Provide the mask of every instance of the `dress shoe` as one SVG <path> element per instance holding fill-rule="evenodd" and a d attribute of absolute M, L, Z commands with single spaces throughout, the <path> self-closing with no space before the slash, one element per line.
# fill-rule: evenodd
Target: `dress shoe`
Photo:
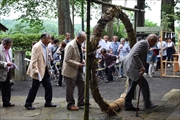
<path fill-rule="evenodd" d="M 125 111 L 134 111 L 139 110 L 139 108 L 135 108 L 134 106 L 130 106 L 130 107 L 125 108 Z"/>
<path fill-rule="evenodd" d="M 71 107 L 66 109 L 73 111 L 78 111 L 79 109 L 79 108 L 75 106 L 71 106 Z"/>
<path fill-rule="evenodd" d="M 80 109 L 84 109 L 85 105 L 84 104 L 82 105 L 78 105 L 79 110 Z M 90 106 L 91 104 L 92 103 L 87 104 Z"/>
<path fill-rule="evenodd" d="M 3 104 L 3 107 L 11 107 L 16 105 L 14 104 L 11 103 L 7 104 Z"/>
<path fill-rule="evenodd" d="M 151 106 L 147 106 L 146 109 L 153 109 L 157 107 L 157 105 L 149 105 Z"/>
<path fill-rule="evenodd" d="M 31 105 L 25 105 L 25 108 L 28 110 L 34 110 L 36 108 Z"/>
<path fill-rule="evenodd" d="M 48 107 L 56 107 L 57 105 L 50 103 L 45 103 L 45 105 L 43 106 Z"/>
<path fill-rule="evenodd" d="M 106 80 L 104 81 L 107 83 L 110 81 Z"/>

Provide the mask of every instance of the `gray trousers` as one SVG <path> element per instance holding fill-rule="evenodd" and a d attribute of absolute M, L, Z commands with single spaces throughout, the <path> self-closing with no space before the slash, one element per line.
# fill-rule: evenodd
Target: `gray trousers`
<path fill-rule="evenodd" d="M 79 70 L 76 77 L 75 78 L 71 78 L 64 76 L 64 80 L 66 84 L 66 94 L 67 108 L 71 108 L 70 107 L 75 105 L 75 101 L 73 95 L 75 87 L 76 85 L 78 88 L 78 101 L 77 106 L 81 106 L 84 105 L 84 81 L 83 74 L 82 70 Z"/>

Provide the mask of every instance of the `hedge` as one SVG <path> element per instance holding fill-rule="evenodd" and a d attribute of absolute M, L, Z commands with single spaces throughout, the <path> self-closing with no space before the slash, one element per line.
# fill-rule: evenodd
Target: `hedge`
<path fill-rule="evenodd" d="M 13 44 L 12 48 L 13 52 L 15 50 L 22 50 L 26 51 L 26 57 L 29 58 L 30 58 L 31 49 L 31 45 L 33 41 L 38 41 L 40 40 L 40 36 L 42 35 L 39 34 L 15 34 L 11 35 L 0 35 L 0 40 L 2 40 L 4 38 L 11 38 L 13 40 Z M 64 38 L 64 36 L 55 36 L 55 38 L 59 39 L 61 42 Z"/>

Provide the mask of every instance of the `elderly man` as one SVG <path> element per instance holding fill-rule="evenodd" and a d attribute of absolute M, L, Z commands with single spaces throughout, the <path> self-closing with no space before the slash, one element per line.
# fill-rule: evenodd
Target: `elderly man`
<path fill-rule="evenodd" d="M 11 76 L 11 71 L 13 67 L 13 65 L 11 61 L 11 58 L 9 54 L 9 49 L 11 48 L 13 41 L 12 43 L 12 39 L 8 38 L 4 38 L 1 45 L 0 46 L 0 73 L 1 71 L 0 78 L 0 82 L 2 86 L 2 97 L 3 107 L 11 107 L 16 105 L 11 103 L 10 104 L 11 92 L 11 86 L 10 82 Z"/>
<path fill-rule="evenodd" d="M 70 42 L 71 40 L 71 34 L 67 32 L 65 35 L 65 39 L 62 41 L 66 42 L 66 44 Z"/>
<path fill-rule="evenodd" d="M 118 56 L 118 48 L 120 44 L 120 42 L 118 42 L 118 36 L 113 36 L 113 42 L 111 42 L 112 48 L 112 53 L 117 56 Z"/>
<path fill-rule="evenodd" d="M 83 70 L 84 63 L 83 58 L 83 53 L 81 48 L 81 44 L 86 40 L 86 36 L 85 32 L 82 31 L 78 33 L 75 39 L 69 42 L 65 48 L 64 54 L 64 58 L 62 72 L 63 77 L 64 75 L 64 80 L 66 84 L 66 93 L 67 109 L 69 110 L 76 111 L 80 108 L 77 108 L 80 107 L 84 106 L 84 87 Z M 75 105 L 75 101 L 73 95 L 74 91 L 76 84 L 78 88 L 78 100 L 77 107 Z"/>
<path fill-rule="evenodd" d="M 147 109 L 151 109 L 156 107 L 156 105 L 153 105 L 150 100 L 150 95 L 149 86 L 147 80 L 142 76 L 145 71 L 146 59 L 147 53 L 149 50 L 149 48 L 154 46 L 157 42 L 157 37 L 155 34 L 151 34 L 145 39 L 147 40 L 142 40 L 136 43 L 131 50 L 127 56 L 122 59 L 121 60 L 123 66 L 123 70 L 125 74 L 129 79 L 129 86 L 126 97 L 125 98 L 125 104 L 124 109 L 127 111 L 135 111 L 140 108 L 135 108 L 132 104 L 132 100 L 134 95 L 134 91 L 137 84 L 140 85 L 140 81 L 142 80 L 142 85 L 141 83 L 142 88 L 141 90 L 142 92 L 145 104 L 145 108 Z"/>
<path fill-rule="evenodd" d="M 51 103 L 52 99 L 52 87 L 49 76 L 50 77 L 48 69 L 48 49 L 47 47 L 51 39 L 51 38 L 50 34 L 46 33 L 43 33 L 40 38 L 41 38 L 39 42 L 38 42 L 33 46 L 32 51 L 31 60 L 28 68 L 27 73 L 32 79 L 32 86 L 29 92 L 28 96 L 26 100 L 25 107 L 28 110 L 32 110 L 36 109 L 32 106 L 32 104 L 34 101 L 39 87 L 42 82 L 42 84 L 45 90 L 45 102 L 44 106 L 47 107 L 55 107 L 57 106 Z"/>

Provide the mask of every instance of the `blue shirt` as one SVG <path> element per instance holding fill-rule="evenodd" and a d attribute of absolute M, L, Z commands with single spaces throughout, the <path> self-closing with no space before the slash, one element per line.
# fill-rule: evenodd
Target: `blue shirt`
<path fill-rule="evenodd" d="M 118 56 L 118 48 L 120 44 L 120 42 L 113 42 L 111 43 L 112 47 L 112 51 L 114 55 Z"/>
<path fill-rule="evenodd" d="M 126 54 L 128 54 L 130 50 L 130 46 L 128 44 L 124 44 L 122 48 L 118 50 L 120 51 L 119 52 L 120 58 L 122 58 L 126 56 L 128 55 Z"/>

